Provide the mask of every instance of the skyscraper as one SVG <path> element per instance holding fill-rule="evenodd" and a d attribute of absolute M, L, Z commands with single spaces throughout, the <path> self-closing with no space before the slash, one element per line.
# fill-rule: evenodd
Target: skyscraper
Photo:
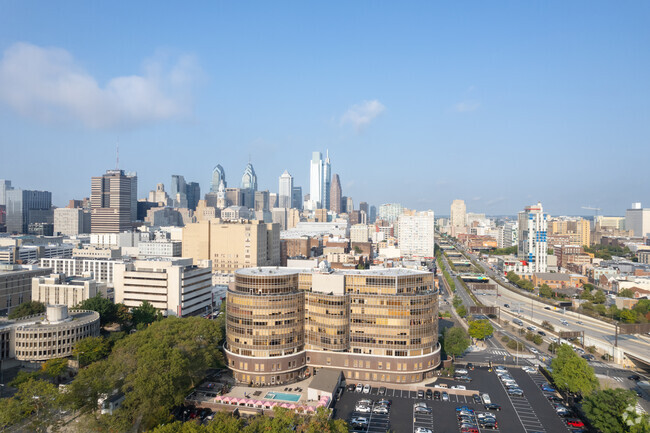
<path fill-rule="evenodd" d="M 219 185 L 223 182 L 224 191 L 227 186 L 225 175 L 225 171 L 221 165 L 217 164 L 213 169 L 212 176 L 210 192 L 217 193 L 219 189 Z"/>
<path fill-rule="evenodd" d="M 294 186 L 292 189 L 292 205 L 291 207 L 295 209 L 302 210 L 303 208 L 303 204 L 302 187 L 298 186 Z"/>
<path fill-rule="evenodd" d="M 292 208 L 293 179 L 293 178 L 286 169 L 283 174 L 279 178 L 279 202 L 278 207 L 283 208 Z"/>
<path fill-rule="evenodd" d="M 338 214 L 342 213 L 342 191 L 339 176 L 338 174 L 334 174 L 331 184 L 330 191 L 330 210 Z"/>
<path fill-rule="evenodd" d="M 322 205 L 322 192 L 323 170 L 322 154 L 319 152 L 313 152 L 310 164 L 310 175 L 309 210 L 314 210 L 320 208 Z"/>
<path fill-rule="evenodd" d="M 257 178 L 253 167 L 251 163 L 249 162 L 246 167 L 244 173 L 242 177 L 241 186 L 242 191 L 244 195 L 244 206 L 249 208 L 253 208 L 255 199 L 255 191 L 257 191 Z"/>
<path fill-rule="evenodd" d="M 547 271 L 547 215 L 543 213 L 542 205 L 539 201 L 536 206 L 527 206 L 523 211 L 518 213 L 518 223 L 519 227 L 518 240 L 518 257 L 526 262 L 525 271 L 535 273 Z"/>
<path fill-rule="evenodd" d="M 640 203 L 632 203 L 631 208 L 626 210 L 625 225 L 626 230 L 632 230 L 635 237 L 646 237 L 650 231 L 650 209 L 646 208 L 645 210 Z"/>
<path fill-rule="evenodd" d="M 132 197 L 134 189 L 137 189 L 137 177 L 125 175 L 124 171 L 120 170 L 108 170 L 103 176 L 93 177 L 91 183 L 91 233 L 117 233 L 132 229 L 132 207 L 133 209 Z M 135 210 L 137 213 L 137 199 L 136 202 Z"/>
<path fill-rule="evenodd" d="M 0 179 L 0 206 L 2 206 L 6 205 L 6 192 L 13 189 L 11 185 L 11 181 L 9 180 Z"/>
<path fill-rule="evenodd" d="M 359 210 L 365 212 L 366 214 L 366 216 L 369 212 L 369 206 L 367 202 L 360 202 L 359 206 Z"/>
<path fill-rule="evenodd" d="M 53 214 L 51 210 L 51 192 L 45 191 L 36 191 L 17 189 L 11 189 L 6 191 L 6 227 L 7 233 L 28 233 L 28 227 L 30 223 L 44 223 L 53 222 Z M 52 213 L 52 219 L 48 214 Z"/>
<path fill-rule="evenodd" d="M 466 206 L 463 200 L 457 199 L 452 202 L 450 209 L 450 223 L 449 223 L 451 232 L 450 235 L 455 236 L 459 233 L 466 233 Z"/>
<path fill-rule="evenodd" d="M 379 210 L 379 216 L 378 214 L 379 219 L 389 222 L 389 223 L 394 221 L 403 213 L 403 208 L 401 204 L 397 203 L 389 203 L 387 204 L 380 205 Z"/>
<path fill-rule="evenodd" d="M 189 182 L 186 186 L 186 191 L 188 207 L 190 209 L 195 210 L 201 197 L 201 192 L 199 183 L 195 182 Z"/>
<path fill-rule="evenodd" d="M 326 153 L 326 158 L 323 164 L 323 174 L 321 196 L 322 203 L 321 207 L 325 209 L 330 209 L 330 199 L 331 177 L 331 165 L 328 150 Z"/>
<path fill-rule="evenodd" d="M 182 204 L 187 204 L 186 183 L 184 176 L 180 175 L 172 175 L 171 184 L 171 197 L 174 203 L 174 207 L 183 207 Z"/>

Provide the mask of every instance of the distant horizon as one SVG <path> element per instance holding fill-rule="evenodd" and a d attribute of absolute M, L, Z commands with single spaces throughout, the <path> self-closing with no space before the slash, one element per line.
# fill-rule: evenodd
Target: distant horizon
<path fill-rule="evenodd" d="M 73 1 L 63 3 L 6 2 L 0 16 L 0 176 L 11 180 L 16 187 L 52 191 L 54 205 L 90 195 L 90 179 L 115 166 L 115 147 L 119 142 L 121 169 L 137 172 L 140 199 L 161 182 L 168 186 L 173 173 L 200 184 L 203 195 L 208 191 L 213 166 L 223 165 L 229 185 L 238 186 L 247 161 L 253 161 L 261 190 L 278 191 L 278 177 L 287 169 L 307 194 L 311 153 L 329 151 L 333 173 L 340 176 L 343 195 L 372 204 L 399 202 L 409 208 L 447 213 L 453 199 L 464 198 L 470 212 L 511 215 L 540 200 L 548 214 L 578 215 L 584 206 L 600 208 L 600 214 L 621 215 L 634 202 L 650 203 L 650 173 L 637 162 L 650 160 L 650 56 L 645 55 L 650 34 L 650 2 L 632 2 L 621 8 L 617 3 L 592 1 L 498 4 L 413 2 L 406 7 L 389 3 L 344 2 L 281 4 L 269 2 L 205 4 L 200 8 L 144 2 L 93 3 Z"/>

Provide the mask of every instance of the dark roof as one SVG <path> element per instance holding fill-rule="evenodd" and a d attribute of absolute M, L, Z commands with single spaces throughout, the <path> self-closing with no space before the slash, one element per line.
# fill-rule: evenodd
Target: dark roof
<path fill-rule="evenodd" d="M 319 369 L 308 387 L 314 389 L 322 391 L 332 392 L 339 381 L 342 374 L 340 370 L 329 369 L 323 368 L 325 369 Z"/>

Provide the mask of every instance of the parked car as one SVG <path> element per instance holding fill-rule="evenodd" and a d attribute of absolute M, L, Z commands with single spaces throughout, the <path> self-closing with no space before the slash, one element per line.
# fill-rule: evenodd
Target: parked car
<path fill-rule="evenodd" d="M 523 365 L 522 370 L 528 373 L 535 373 L 536 371 L 536 369 L 532 367 L 528 366 L 524 366 Z"/>
<path fill-rule="evenodd" d="M 387 399 L 383 398 L 377 402 L 378 405 L 382 405 L 390 407 L 392 404 L 392 400 Z"/>
<path fill-rule="evenodd" d="M 484 406 L 486 410 L 490 410 L 499 411 L 501 410 L 501 406 L 497 404 L 491 403 L 489 404 L 487 404 Z"/>
<path fill-rule="evenodd" d="M 450 388 L 452 389 L 459 390 L 466 390 L 467 388 L 463 385 L 454 385 Z"/>
<path fill-rule="evenodd" d="M 482 401 L 481 402 L 481 397 L 477 394 L 473 394 L 472 396 L 474 403 L 480 404 Z"/>
<path fill-rule="evenodd" d="M 443 391 L 442 394 L 442 401 L 447 401 L 445 402 L 449 401 L 449 396 L 447 392 Z"/>
<path fill-rule="evenodd" d="M 466 375 L 461 375 L 459 376 L 455 376 L 454 379 L 458 381 L 469 382 L 471 382 L 472 378 Z"/>
<path fill-rule="evenodd" d="M 433 397 L 433 393 L 431 389 L 427 389 L 425 394 L 427 399 L 432 399 Z"/>
<path fill-rule="evenodd" d="M 528 349 L 531 353 L 538 354 L 539 354 L 539 352 L 536 348 L 532 347 L 529 347 Z"/>
<path fill-rule="evenodd" d="M 467 369 L 470 370 L 474 370 L 474 367 L 472 363 L 468 363 L 467 365 Z"/>
<path fill-rule="evenodd" d="M 433 431 L 431 429 L 423 427 L 418 427 L 415 429 L 415 433 L 433 433 Z"/>
<path fill-rule="evenodd" d="M 359 393 L 363 391 L 363 384 L 360 383 L 356 385 L 355 392 Z"/>
<path fill-rule="evenodd" d="M 386 393 L 386 387 L 382 386 L 383 387 L 380 387 L 378 391 L 378 395 L 385 395 Z"/>
<path fill-rule="evenodd" d="M 482 393 L 482 398 L 483 402 L 487 405 L 491 404 L 491 399 L 489 395 L 490 394 L 485 393 L 483 395 Z"/>
<path fill-rule="evenodd" d="M 581 420 L 573 418 L 574 419 L 567 419 L 566 422 L 568 426 L 575 427 L 584 427 L 584 423 Z"/>
<path fill-rule="evenodd" d="M 455 369 L 455 371 L 454 375 L 466 375 L 468 374 L 468 370 L 467 369 L 459 368 L 460 369 Z"/>
<path fill-rule="evenodd" d="M 371 410 L 370 406 L 364 405 L 356 405 L 354 410 L 360 413 L 370 413 L 371 411 Z"/>
<path fill-rule="evenodd" d="M 363 393 L 365 394 L 369 394 L 371 390 L 371 386 L 368 384 L 366 384 L 363 389 Z"/>
<path fill-rule="evenodd" d="M 556 390 L 548 384 L 546 383 L 540 385 L 541 389 L 546 392 L 556 392 Z"/>
<path fill-rule="evenodd" d="M 512 396 L 523 396 L 523 392 L 521 389 L 517 388 L 510 388 L 512 389 L 508 389 L 508 394 Z"/>
<path fill-rule="evenodd" d="M 441 395 L 440 391 L 436 390 L 433 393 L 434 400 L 439 400 L 441 399 Z"/>
<path fill-rule="evenodd" d="M 424 398 L 424 391 L 422 390 L 418 390 L 417 393 L 417 398 L 422 399 Z"/>
<path fill-rule="evenodd" d="M 350 384 L 346 386 L 348 387 L 346 388 L 348 392 L 353 392 L 355 390 L 355 386 L 354 384 Z"/>
<path fill-rule="evenodd" d="M 474 414 L 474 410 L 468 406 L 467 405 L 464 405 L 456 407 L 456 412 L 459 412 L 466 411 L 473 415 Z"/>
<path fill-rule="evenodd" d="M 373 413 L 378 414 L 387 414 L 389 413 L 389 409 L 387 406 L 383 405 L 376 405 L 373 409 Z"/>
<path fill-rule="evenodd" d="M 414 409 L 415 413 L 421 413 L 428 414 L 432 413 L 432 409 L 426 406 L 416 406 Z"/>

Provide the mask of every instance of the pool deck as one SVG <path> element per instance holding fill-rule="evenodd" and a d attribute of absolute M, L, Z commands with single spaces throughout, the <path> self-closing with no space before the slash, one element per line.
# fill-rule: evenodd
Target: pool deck
<path fill-rule="evenodd" d="M 286 400 L 275 399 L 273 400 L 264 398 L 266 394 L 270 392 L 298 394 L 300 395 L 300 400 L 290 403 L 310 403 L 307 399 L 307 390 L 312 379 L 311 377 L 302 381 L 278 386 L 252 387 L 241 385 L 235 385 L 230 392 L 224 395 L 231 397 L 244 398 L 282 402 L 290 402 Z M 296 388 L 300 388 L 302 391 L 296 391 Z M 255 395 L 257 392 L 261 392 L 259 394 Z M 291 387 L 291 391 L 287 389 Z"/>

